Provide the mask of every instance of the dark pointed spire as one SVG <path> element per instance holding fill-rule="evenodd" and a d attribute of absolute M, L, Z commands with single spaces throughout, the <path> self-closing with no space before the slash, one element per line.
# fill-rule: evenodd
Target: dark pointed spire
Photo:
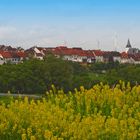
<path fill-rule="evenodd" d="M 126 46 L 126 48 L 132 48 L 129 38 Z"/>

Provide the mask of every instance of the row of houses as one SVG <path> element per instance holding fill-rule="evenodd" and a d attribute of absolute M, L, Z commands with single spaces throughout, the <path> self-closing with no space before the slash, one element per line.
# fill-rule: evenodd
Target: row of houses
<path fill-rule="evenodd" d="M 60 57 L 65 60 L 76 62 L 83 63 L 92 63 L 97 61 L 102 62 L 103 58 L 102 57 L 102 53 L 103 55 L 102 51 L 98 50 L 93 51 L 89 50 L 84 50 L 81 48 L 69 48 L 66 46 L 59 46 L 55 48 L 48 48 L 38 47 L 36 46 L 31 48 L 27 50 L 26 51 L 27 55 L 30 57 L 36 58 L 42 60 L 43 60 L 44 57 L 49 54 L 52 54 L 58 58 L 60 58 Z"/>
<path fill-rule="evenodd" d="M 129 40 L 126 46 L 126 51 L 122 52 L 122 53 L 115 51 L 110 51 L 92 50 L 84 50 L 81 48 L 76 47 L 72 48 L 69 48 L 66 46 L 50 47 L 51 48 L 39 47 L 35 46 L 30 48 L 26 50 L 20 47 L 16 48 L 11 48 L 13 47 L 9 46 L 0 45 L 0 64 L 3 64 L 8 62 L 16 64 L 19 63 L 23 62 L 23 60 L 31 58 L 35 58 L 38 59 L 43 60 L 45 56 L 51 53 L 52 54 L 58 58 L 60 58 L 60 57 L 65 60 L 70 61 L 82 63 L 90 63 L 101 62 L 105 63 L 112 62 L 127 63 L 136 64 L 140 64 L 140 50 L 132 47 Z"/>
<path fill-rule="evenodd" d="M 23 62 L 23 60 L 27 59 L 28 57 L 26 53 L 25 53 L 23 48 L 19 47 L 18 48 L 14 48 L 10 46 L 0 45 L 0 65 L 4 64 L 5 63 L 10 63 L 15 64 Z"/>
<path fill-rule="evenodd" d="M 0 65 L 4 64 L 5 63 L 10 63 L 15 64 L 23 62 L 23 60 L 27 59 L 27 57 L 25 53 L 23 52 L 12 52 L 4 51 L 0 51 Z"/>
<path fill-rule="evenodd" d="M 136 64 L 140 64 L 140 52 L 133 54 L 125 52 L 119 53 L 121 52 L 114 51 L 110 51 L 92 50 L 84 50 L 81 48 L 69 48 L 65 46 L 59 46 L 55 48 L 49 48 L 33 47 L 27 50 L 26 52 L 31 58 L 31 56 L 38 59 L 43 60 L 44 56 L 48 55 L 50 53 L 54 55 L 58 58 L 63 58 L 65 60 L 82 63 L 90 63 L 101 62 L 105 63 L 112 62 L 127 63 Z"/>

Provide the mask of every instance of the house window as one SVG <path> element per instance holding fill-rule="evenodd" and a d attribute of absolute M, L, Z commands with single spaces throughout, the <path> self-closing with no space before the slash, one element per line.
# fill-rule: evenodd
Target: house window
<path fill-rule="evenodd" d="M 83 59 L 83 62 L 87 62 L 87 59 Z"/>

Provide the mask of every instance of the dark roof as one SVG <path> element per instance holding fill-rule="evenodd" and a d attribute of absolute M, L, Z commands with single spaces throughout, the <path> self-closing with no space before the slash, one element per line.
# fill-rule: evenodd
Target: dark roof
<path fill-rule="evenodd" d="M 74 47 L 71 49 L 81 50 L 83 49 L 78 47 Z"/>
<path fill-rule="evenodd" d="M 118 52 L 116 51 L 104 51 L 103 54 L 104 57 L 120 57 L 122 55 Z"/>
<path fill-rule="evenodd" d="M 132 48 L 129 38 L 126 46 L 126 48 Z"/>
<path fill-rule="evenodd" d="M 120 57 L 122 55 L 120 53 L 116 51 L 113 51 L 111 52 L 112 56 Z"/>
<path fill-rule="evenodd" d="M 24 52 L 17 52 L 17 54 L 18 56 L 23 58 L 27 57 L 26 53 Z"/>
<path fill-rule="evenodd" d="M 39 53 L 36 53 L 36 56 L 41 57 L 43 57 L 43 54 Z"/>

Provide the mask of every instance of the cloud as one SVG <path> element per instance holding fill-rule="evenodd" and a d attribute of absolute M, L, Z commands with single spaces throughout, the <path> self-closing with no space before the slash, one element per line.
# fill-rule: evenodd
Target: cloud
<path fill-rule="evenodd" d="M 0 39 L 2 40 L 6 39 L 7 41 L 7 39 L 11 39 L 17 31 L 15 27 L 9 26 L 0 26 Z"/>
<path fill-rule="evenodd" d="M 128 37 L 130 38 L 131 42 L 134 47 L 139 47 L 140 42 L 138 38 L 139 34 L 139 30 L 130 30 L 130 31 L 125 29 L 121 30 L 119 28 L 116 32 L 115 27 L 114 29 L 106 28 L 98 28 L 91 26 L 86 26 L 86 24 L 76 24 L 78 25 L 72 24 L 67 24 L 63 25 L 57 24 L 57 26 L 55 25 L 42 25 L 18 26 L 4 26 L 0 25 L 0 44 L 10 45 L 14 47 L 20 46 L 25 48 L 26 49 L 35 45 L 41 46 L 44 47 L 55 47 L 58 45 L 64 45 L 66 41 L 66 45 L 68 45 L 68 47 L 81 47 L 85 49 L 98 49 L 98 45 L 97 40 L 99 40 L 100 44 L 99 48 L 103 50 L 115 50 L 114 41 L 115 33 L 118 37 L 117 42 L 118 46 L 117 50 L 124 50 L 127 42 Z"/>
<path fill-rule="evenodd" d="M 50 39 L 54 37 L 52 36 L 55 36 L 53 29 L 51 28 L 39 26 L 26 27 L 22 27 L 6 26 L 0 26 L 0 43 L 2 44 L 16 46 L 21 46 L 25 48 L 28 48 L 34 45 L 43 45 L 43 46 L 48 43 L 50 44 L 52 43 L 52 39 Z"/>

